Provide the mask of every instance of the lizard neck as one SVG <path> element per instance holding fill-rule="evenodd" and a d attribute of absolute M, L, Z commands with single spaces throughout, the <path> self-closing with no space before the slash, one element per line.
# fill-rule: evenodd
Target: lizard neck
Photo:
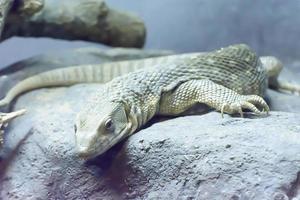
<path fill-rule="evenodd" d="M 131 127 L 129 133 L 129 135 L 133 134 L 135 131 L 139 129 L 151 119 L 156 113 L 156 111 L 157 109 L 153 107 L 152 108 L 141 106 L 134 105 L 130 107 L 130 108 L 128 116 L 129 122 L 131 123 Z"/>

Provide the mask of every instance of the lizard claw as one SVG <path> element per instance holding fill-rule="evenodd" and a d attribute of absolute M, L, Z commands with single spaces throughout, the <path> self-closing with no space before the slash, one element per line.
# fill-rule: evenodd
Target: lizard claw
<path fill-rule="evenodd" d="M 224 103 L 221 108 L 221 115 L 223 119 L 224 117 L 224 112 L 227 113 L 233 114 L 234 113 L 238 112 L 242 118 L 244 117 L 242 109 L 242 106 L 237 104 L 233 104 L 229 105 L 231 104 Z M 232 112 L 229 111 L 231 110 Z"/>
<path fill-rule="evenodd" d="M 256 108 L 254 105 L 258 105 L 262 108 L 262 112 L 266 112 L 268 115 L 268 113 L 270 110 L 269 106 L 268 105 L 262 97 L 255 95 L 248 95 L 243 97 L 247 99 L 245 100 L 248 101 L 250 103 Z M 254 112 L 252 109 L 248 108 L 250 110 Z M 260 110 L 259 112 L 261 112 Z"/>
<path fill-rule="evenodd" d="M 224 112 L 231 114 L 239 113 L 241 116 L 242 118 L 243 116 L 243 109 L 247 109 L 256 114 L 260 115 L 266 112 L 268 115 L 269 109 L 270 111 L 269 107 L 262 97 L 255 95 L 247 95 L 243 96 L 239 96 L 233 103 L 226 103 L 222 105 L 221 110 L 222 118 Z M 260 107 L 261 109 L 261 110 L 259 109 Z"/>
<path fill-rule="evenodd" d="M 0 113 L 0 146 L 3 142 L 3 137 L 4 131 L 3 129 L 8 126 L 9 121 L 10 121 L 15 118 L 19 116 L 24 114 L 27 111 L 24 109 L 16 111 L 15 112 L 5 113 Z"/>

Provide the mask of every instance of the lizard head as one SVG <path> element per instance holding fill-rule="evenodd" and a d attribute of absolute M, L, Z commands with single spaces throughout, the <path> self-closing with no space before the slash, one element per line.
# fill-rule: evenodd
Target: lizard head
<path fill-rule="evenodd" d="M 130 123 L 126 112 L 126 108 L 124 104 L 119 102 L 112 102 L 108 100 L 102 99 L 100 103 L 92 104 L 88 106 L 77 115 L 75 126 L 75 139 L 78 152 L 80 157 L 85 159 L 89 159 L 100 155 L 106 151 L 110 148 L 115 144 L 127 136 L 130 131 L 131 124 Z"/>

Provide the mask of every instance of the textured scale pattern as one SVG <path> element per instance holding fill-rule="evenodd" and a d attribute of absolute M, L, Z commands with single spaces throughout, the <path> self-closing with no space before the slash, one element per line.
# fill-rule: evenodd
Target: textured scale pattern
<path fill-rule="evenodd" d="M 159 63 L 171 63 L 178 59 L 192 56 L 201 54 L 203 53 L 188 53 L 188 54 L 165 56 L 166 57 L 151 58 L 136 60 L 123 61 L 107 63 L 96 65 L 86 65 L 69 67 L 61 69 L 57 69 L 46 72 L 41 73 L 37 75 L 30 77 L 20 82 L 10 90 L 7 94 L 5 98 L 0 100 L 0 107 L 8 104 L 18 95 L 24 92 L 35 89 L 44 87 L 55 86 L 67 86 L 76 84 L 81 83 L 106 83 L 110 81 L 114 78 L 137 70 L 142 68 L 146 68 L 151 67 Z"/>
<path fill-rule="evenodd" d="M 237 112 L 243 115 L 241 111 L 242 107 L 243 108 L 249 109 L 258 114 L 262 113 L 252 104 L 256 104 L 260 105 L 268 110 L 268 106 L 267 105 L 262 98 L 256 95 L 241 95 L 223 86 L 206 79 L 201 80 L 192 80 L 184 83 L 175 89 L 175 91 L 169 92 L 163 95 L 160 107 L 159 114 L 162 115 L 177 115 L 185 111 L 194 105 L 198 103 L 205 104 L 222 112 L 233 114 Z"/>
<path fill-rule="evenodd" d="M 184 83 L 193 80 L 210 80 L 210 82 L 201 82 L 205 88 L 197 88 L 205 90 L 206 94 L 200 94 L 210 100 L 203 102 L 217 109 L 221 110 L 224 102 L 237 101 L 234 97 L 239 94 L 244 95 L 250 94 L 263 95 L 267 85 L 267 78 L 266 73 L 261 64 L 256 54 L 245 45 L 234 45 L 220 50 L 205 54 L 197 55 L 190 58 L 179 59 L 171 63 L 162 65 L 160 64 L 150 68 L 141 69 L 123 76 L 118 77 L 106 84 L 107 92 L 102 92 L 113 102 L 125 102 L 138 118 L 138 127 L 140 127 L 152 118 L 155 114 L 159 114 L 160 106 L 164 107 L 169 103 L 163 98 L 164 94 L 173 93 L 175 89 Z M 200 99 L 195 100 L 195 96 L 191 95 L 186 99 L 188 105 L 202 100 Z M 99 103 L 103 97 L 103 94 L 97 94 L 94 101 Z M 234 112 L 234 110 L 223 109 L 229 113 Z M 211 90 L 211 87 L 217 87 L 218 89 Z M 220 95 L 216 90 L 221 91 Z"/>
<path fill-rule="evenodd" d="M 247 46 L 242 44 L 231 46 L 215 51 L 204 53 L 194 53 L 139 60 L 80 66 L 50 71 L 31 77 L 22 81 L 10 90 L 5 98 L 0 101 L 0 106 L 6 105 L 19 94 L 26 91 L 47 86 L 59 86 L 93 82 L 106 84 L 101 89 L 88 98 L 86 104 L 78 114 L 76 120 L 76 143 L 81 156 L 93 156 L 101 154 L 113 145 L 134 132 L 150 120 L 154 115 L 179 115 L 195 104 L 206 105 L 223 113 L 235 114 L 240 113 L 242 117 L 246 108 L 257 115 L 269 111 L 269 107 L 262 98 L 267 87 L 268 78 L 273 81 L 268 83 L 275 88 L 290 91 L 300 91 L 299 86 L 283 83 L 276 80 L 283 63 L 273 57 L 265 57 L 261 59 Z M 1 113 L 0 118 L 0 128 L 12 118 L 21 114 L 21 113 Z M 108 122 L 113 122 L 113 130 L 107 127 Z M 270 65 L 266 72 L 264 65 Z"/>

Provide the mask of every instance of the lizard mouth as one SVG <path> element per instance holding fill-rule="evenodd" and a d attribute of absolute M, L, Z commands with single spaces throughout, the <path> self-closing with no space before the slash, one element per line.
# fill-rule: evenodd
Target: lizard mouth
<path fill-rule="evenodd" d="M 117 136 L 112 138 L 112 139 L 104 141 L 98 141 L 93 144 L 99 144 L 98 148 L 94 148 L 96 149 L 89 150 L 89 147 L 80 147 L 78 150 L 78 155 L 81 159 L 85 160 L 89 160 L 97 157 L 103 154 L 108 150 L 114 146 L 114 145 L 122 140 L 127 137 L 128 130 L 131 130 L 127 126 L 122 129 L 122 130 Z M 102 145 L 99 145 L 100 144 Z"/>

